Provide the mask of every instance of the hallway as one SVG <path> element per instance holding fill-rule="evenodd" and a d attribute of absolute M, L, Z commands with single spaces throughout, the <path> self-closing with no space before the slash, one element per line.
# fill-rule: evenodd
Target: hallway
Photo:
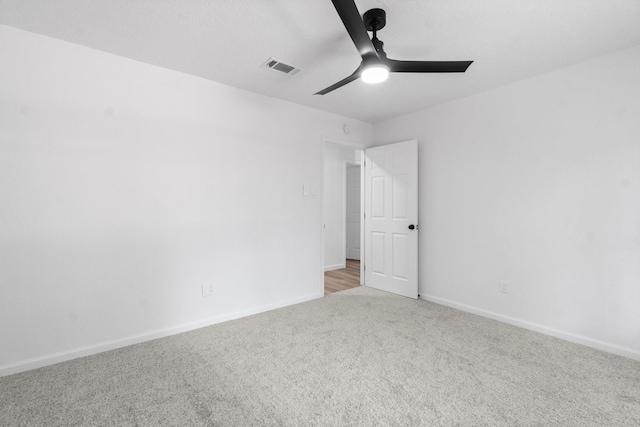
<path fill-rule="evenodd" d="M 356 260 L 346 259 L 346 268 L 324 272 L 324 294 L 327 295 L 332 293 L 349 289 L 360 286 L 360 261 Z"/>

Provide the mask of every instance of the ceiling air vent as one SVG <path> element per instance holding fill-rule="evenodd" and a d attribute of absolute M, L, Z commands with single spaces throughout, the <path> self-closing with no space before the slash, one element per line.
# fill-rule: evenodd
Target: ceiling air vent
<path fill-rule="evenodd" d="M 274 58 L 269 58 L 262 66 L 265 68 L 277 71 L 289 75 L 293 75 L 297 74 L 300 70 L 300 68 L 287 64 L 281 61 Z"/>

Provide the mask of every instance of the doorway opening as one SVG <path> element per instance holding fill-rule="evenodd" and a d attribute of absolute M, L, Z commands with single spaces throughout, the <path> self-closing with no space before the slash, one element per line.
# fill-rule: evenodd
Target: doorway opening
<path fill-rule="evenodd" d="M 354 288 L 360 286 L 360 260 L 355 260 L 347 259 L 345 268 L 328 271 L 324 272 L 324 294 L 325 296 L 332 293 Z"/>
<path fill-rule="evenodd" d="M 362 177 L 363 149 L 334 143 L 325 142 L 323 160 L 323 215 L 324 291 L 325 295 L 359 286 L 363 283 L 362 276 L 362 268 L 360 262 L 363 250 L 362 239 L 363 194 Z"/>

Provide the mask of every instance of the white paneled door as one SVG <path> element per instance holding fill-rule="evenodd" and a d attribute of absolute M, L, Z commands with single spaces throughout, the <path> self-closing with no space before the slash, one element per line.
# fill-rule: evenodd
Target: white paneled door
<path fill-rule="evenodd" d="M 417 141 L 408 141 L 399 143 L 367 149 L 365 155 L 365 285 L 371 287 L 413 298 L 418 298 L 418 174 Z"/>

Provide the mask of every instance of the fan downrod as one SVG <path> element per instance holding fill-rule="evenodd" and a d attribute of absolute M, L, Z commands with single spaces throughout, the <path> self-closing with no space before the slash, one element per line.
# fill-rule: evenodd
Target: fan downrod
<path fill-rule="evenodd" d="M 386 23 L 386 13 L 383 9 L 375 8 L 371 9 L 364 13 L 363 18 L 363 22 L 367 30 L 374 33 L 380 30 L 385 27 Z"/>

